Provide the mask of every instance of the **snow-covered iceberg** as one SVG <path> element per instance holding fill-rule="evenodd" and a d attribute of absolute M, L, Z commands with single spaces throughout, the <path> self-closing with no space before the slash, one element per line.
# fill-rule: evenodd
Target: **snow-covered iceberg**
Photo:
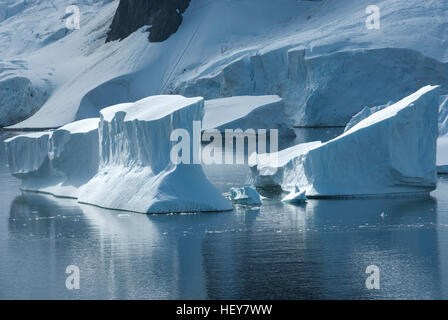
<path fill-rule="evenodd" d="M 98 117 L 79 121 L 69 124 L 55 131 L 39 132 L 16 136 L 5 141 L 9 167 L 12 174 L 22 180 L 22 189 L 52 194 L 56 196 L 64 197 L 77 198 L 80 187 L 86 183 L 97 173 L 99 161 L 98 144 Z"/>
<path fill-rule="evenodd" d="M 280 136 L 296 136 L 292 128 L 292 124 L 289 120 L 285 112 L 285 105 L 282 99 L 276 95 L 269 96 L 239 96 L 209 100 L 205 102 L 205 113 L 202 126 L 204 130 L 216 129 L 223 133 L 227 129 L 241 129 L 244 131 L 248 129 L 255 129 L 253 130 L 265 129 L 268 131 L 271 129 L 277 129 Z"/>
<path fill-rule="evenodd" d="M 260 187 L 277 187 L 287 191 L 293 191 L 296 185 L 306 192 L 307 197 L 337 197 L 383 195 L 388 194 L 415 194 L 428 193 L 436 187 L 436 149 L 439 97 L 439 89 L 435 86 L 426 86 L 411 95 L 363 120 L 338 137 L 330 141 L 295 154 L 290 150 L 280 151 L 277 169 L 267 161 L 262 161 L 266 156 L 253 156 L 251 165 L 256 185 Z M 304 148 L 302 144 L 297 149 Z"/>
<path fill-rule="evenodd" d="M 107 208 L 145 213 L 165 213 L 211 211 L 224 211 L 233 209 L 230 202 L 209 182 L 199 164 L 176 164 L 171 161 L 171 148 L 176 142 L 171 141 L 171 132 L 176 129 L 183 129 L 193 138 L 193 121 L 201 121 L 204 113 L 204 102 L 202 98 L 185 98 L 181 96 L 154 96 L 136 102 L 113 106 L 102 110 L 100 119 L 87 119 L 69 124 L 57 130 L 16 136 L 6 141 L 6 147 L 10 170 L 12 174 L 22 179 L 22 189 L 48 193 L 58 196 L 76 198 L 80 202 Z"/>
<path fill-rule="evenodd" d="M 274 191 L 279 189 L 283 186 L 285 188 L 284 183 L 288 178 L 289 173 L 294 170 L 297 160 L 311 150 L 323 144 L 319 141 L 306 143 L 299 144 L 276 153 L 269 153 L 259 154 L 253 153 L 249 158 L 248 163 L 250 167 L 252 175 L 254 179 L 254 184 L 257 188 L 270 189 Z M 295 191 L 295 186 L 291 187 L 293 188 L 284 189 L 284 191 Z"/>
<path fill-rule="evenodd" d="M 230 200 L 235 203 L 239 204 L 248 205 L 260 205 L 262 204 L 260 195 L 256 190 L 255 188 L 246 186 L 247 187 L 237 188 L 231 188 L 230 191 Z"/>
<path fill-rule="evenodd" d="M 80 190 L 79 201 L 101 207 L 145 213 L 163 213 L 213 211 L 224 211 L 233 209 L 230 203 L 207 179 L 200 164 L 174 164 L 170 158 L 171 148 L 177 143 L 170 140 L 172 130 L 183 129 L 193 138 L 193 121 L 201 121 L 204 114 L 204 100 L 200 98 L 185 98 L 181 96 L 153 96 L 133 103 L 122 104 L 103 109 L 100 114 L 99 138 L 100 142 L 99 148 L 100 160 L 98 173 Z"/>

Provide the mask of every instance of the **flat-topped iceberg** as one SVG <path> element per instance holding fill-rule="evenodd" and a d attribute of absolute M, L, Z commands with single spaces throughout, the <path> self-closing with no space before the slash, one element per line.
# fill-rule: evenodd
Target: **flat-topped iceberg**
<path fill-rule="evenodd" d="M 278 187 L 285 191 L 293 191 L 296 186 L 305 191 L 307 196 L 313 198 L 328 197 L 366 196 L 392 194 L 396 195 L 428 193 L 436 188 L 436 141 L 438 133 L 438 123 L 439 89 L 435 86 L 426 86 L 409 96 L 392 105 L 369 116 L 341 135 L 330 141 L 307 149 L 302 145 L 296 146 L 298 150 L 305 148 L 304 152 L 293 153 L 295 147 L 279 152 L 277 168 L 269 163 L 277 157 L 270 158 L 266 155 L 252 156 L 251 166 L 255 182 L 258 187 Z"/>
<path fill-rule="evenodd" d="M 100 161 L 98 173 L 80 190 L 79 202 L 91 204 L 106 208 L 146 213 L 166 213 L 212 211 L 224 211 L 233 209 L 230 202 L 208 181 L 200 164 L 174 164 L 170 156 L 171 150 L 175 142 L 171 141 L 171 133 L 176 129 L 183 129 L 193 138 L 193 121 L 201 121 L 204 114 L 204 102 L 202 98 L 185 98 L 181 96 L 170 96 L 165 95 L 149 97 L 134 103 L 122 104 L 103 109 L 100 113 L 99 137 L 100 141 L 99 147 Z"/>
<path fill-rule="evenodd" d="M 72 123 L 52 132 L 34 133 L 15 137 L 5 141 L 11 173 L 23 180 L 22 189 L 43 192 L 59 196 L 76 198 L 79 202 L 86 203 L 106 208 L 145 213 L 169 213 L 232 210 L 231 204 L 207 179 L 200 164 L 175 164 L 171 158 L 171 149 L 176 142 L 171 141 L 171 134 L 176 129 L 184 130 L 193 137 L 193 121 L 201 121 L 204 113 L 204 102 L 202 98 L 185 98 L 181 96 L 154 96 L 136 102 L 117 105 L 102 110 L 99 119 L 89 119 Z"/>
<path fill-rule="evenodd" d="M 214 99 L 205 101 L 205 113 L 202 126 L 204 130 L 216 129 L 222 133 L 227 129 L 240 129 L 244 131 L 248 129 L 255 129 L 253 130 L 265 129 L 268 131 L 271 129 L 277 129 L 280 136 L 296 136 L 292 128 L 292 124 L 285 111 L 285 105 L 283 99 L 276 95 L 269 95 L 265 96 L 238 96 L 226 98 Z"/>
<path fill-rule="evenodd" d="M 97 173 L 99 161 L 98 148 L 98 117 L 79 121 L 69 124 L 53 131 L 31 133 L 14 137 L 5 141 L 9 166 L 11 173 L 22 180 L 22 189 L 24 190 L 48 193 L 62 197 L 78 198 L 79 188 L 83 185 Z"/>

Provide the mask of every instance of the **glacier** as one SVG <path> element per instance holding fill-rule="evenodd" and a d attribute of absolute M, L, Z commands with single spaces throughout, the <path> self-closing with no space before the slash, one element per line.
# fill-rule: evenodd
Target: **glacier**
<path fill-rule="evenodd" d="M 439 86 L 426 86 L 394 104 L 369 116 L 341 135 L 334 139 L 322 144 L 317 143 L 313 146 L 301 145 L 279 152 L 278 156 L 267 159 L 266 155 L 252 155 L 250 165 L 256 186 L 260 188 L 275 188 L 291 192 L 297 186 L 306 192 L 306 196 L 310 198 L 343 197 L 361 197 L 383 195 L 426 194 L 435 189 L 437 180 L 436 167 L 436 142 L 438 134 L 438 111 L 440 90 Z M 278 163 L 272 162 L 277 158 Z"/>
<path fill-rule="evenodd" d="M 176 141 L 171 141 L 171 132 L 176 129 L 186 130 L 193 137 L 193 121 L 201 121 L 204 114 L 204 98 L 187 98 L 180 96 L 150 96 L 137 102 L 117 105 L 102 109 L 99 118 L 80 120 L 53 131 L 26 134 L 17 136 L 5 141 L 9 166 L 11 173 L 22 180 L 22 189 L 52 194 L 56 196 L 75 198 L 80 202 L 105 208 L 144 213 L 168 213 L 225 211 L 232 210 L 231 204 L 207 179 L 200 164 L 176 164 L 171 161 L 171 150 Z"/>
<path fill-rule="evenodd" d="M 82 27 L 78 30 L 65 30 L 66 8 L 74 1 L 64 0 L 53 2 L 34 0 L 28 0 L 0 6 L 0 42 L 6 45 L 0 47 L 0 55 L 4 61 L 19 58 L 26 62 L 28 70 L 38 76 L 25 75 L 35 86 L 43 75 L 52 89 L 40 109 L 25 120 L 13 125 L 13 129 L 34 128 L 55 128 L 80 119 L 98 117 L 100 109 L 120 103 L 135 101 L 151 95 L 192 92 L 190 96 L 204 96 L 207 100 L 235 95 L 279 95 L 291 109 L 290 114 L 298 125 L 345 125 L 349 118 L 365 105 L 380 105 L 409 94 L 428 83 L 446 84 L 446 63 L 448 55 L 441 26 L 446 25 L 448 4 L 441 1 L 397 0 L 392 3 L 387 0 L 378 1 L 382 14 L 382 29 L 370 31 L 365 28 L 366 7 L 371 4 L 369 0 L 326 1 L 258 0 L 256 7 L 252 0 L 193 0 L 183 15 L 183 20 L 177 32 L 161 43 L 148 43 L 147 27 L 143 27 L 122 40 L 105 43 L 108 31 L 118 6 L 118 0 L 77 1 L 82 15 Z M 342 113 L 338 115 L 332 112 L 332 100 L 337 101 Z M 367 87 L 378 89 L 363 96 L 355 94 Z M 349 96 L 333 94 L 333 90 L 344 92 Z M 345 75 L 339 86 L 337 81 L 340 74 Z M 379 67 L 365 70 L 365 64 Z M 0 105 L 8 105 L 0 95 Z M 306 74 L 306 82 L 299 81 Z M 396 86 L 386 87 L 392 81 Z M 301 49 L 306 59 L 301 59 Z M 295 61 L 305 62 L 296 66 Z"/>
<path fill-rule="evenodd" d="M 398 101 L 401 97 L 409 95 L 428 83 L 441 84 L 441 93 L 448 93 L 448 64 L 428 58 L 413 50 L 390 48 L 349 50 L 341 52 L 322 53 L 310 52 L 306 48 L 285 46 L 277 49 L 266 49 L 242 58 L 238 57 L 219 68 L 205 71 L 193 79 L 189 79 L 179 85 L 174 92 L 187 96 L 203 96 L 207 99 L 241 95 L 275 94 L 284 99 L 288 116 L 292 118 L 294 126 L 307 127 L 322 127 L 345 126 L 352 116 L 360 111 L 363 105 L 381 105 L 391 101 Z"/>
<path fill-rule="evenodd" d="M 207 130 L 216 129 L 221 132 L 225 132 L 226 129 L 240 129 L 244 131 L 248 129 L 252 129 L 256 130 L 263 129 L 268 130 L 277 128 L 279 136 L 289 136 L 294 137 L 295 135 L 292 125 L 285 112 L 285 105 L 282 99 L 276 95 L 270 96 L 238 96 L 226 98 L 214 99 L 205 101 L 205 113 L 202 125 L 203 130 Z"/>

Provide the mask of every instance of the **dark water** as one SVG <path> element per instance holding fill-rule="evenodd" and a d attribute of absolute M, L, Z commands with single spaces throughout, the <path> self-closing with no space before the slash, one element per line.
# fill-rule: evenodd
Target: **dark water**
<path fill-rule="evenodd" d="M 74 298 L 127 299 L 205 299 L 209 298 L 230 299 L 326 299 L 385 299 L 444 299 L 448 298 L 448 178 L 440 177 L 438 189 L 428 199 L 397 199 L 309 201 L 306 205 L 294 206 L 266 200 L 261 208 L 236 208 L 234 212 L 209 214 L 175 215 L 146 215 L 115 212 L 78 204 L 74 201 L 18 191 L 19 181 L 10 176 L 5 162 L 3 148 L 0 148 L 0 299 L 70 299 Z M 211 179 L 224 192 L 231 186 L 244 184 L 247 179 L 247 168 L 243 166 L 218 166 L 205 169 Z M 80 290 L 67 290 L 65 283 L 66 279 L 65 268 L 74 264 L 80 268 Z M 370 264 L 380 267 L 380 290 L 367 290 L 365 270 Z M 330 138 L 335 134 L 325 131 L 301 130 L 298 141 Z"/>

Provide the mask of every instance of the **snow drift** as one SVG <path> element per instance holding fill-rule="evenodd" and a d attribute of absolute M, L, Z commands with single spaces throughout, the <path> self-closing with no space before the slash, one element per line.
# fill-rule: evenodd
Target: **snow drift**
<path fill-rule="evenodd" d="M 290 150 L 280 151 L 278 166 L 263 161 L 263 156 L 252 156 L 252 171 L 257 187 L 277 187 L 290 192 L 297 186 L 306 192 L 307 197 L 337 197 L 383 195 L 388 194 L 413 194 L 428 193 L 436 188 L 436 147 L 438 115 L 439 87 L 426 86 L 413 94 L 363 120 L 340 136 L 324 144 L 313 146 L 295 154 Z M 305 147 L 298 145 L 299 150 Z"/>
<path fill-rule="evenodd" d="M 87 119 L 72 123 L 54 131 L 28 134 L 14 137 L 6 141 L 6 146 L 10 171 L 23 180 L 22 189 L 50 193 L 57 196 L 76 198 L 80 202 L 111 209 L 148 213 L 196 212 L 203 211 L 224 211 L 233 209 L 230 202 L 223 197 L 207 179 L 200 164 L 174 164 L 170 158 L 171 148 L 175 143 L 169 140 L 174 129 L 185 129 L 193 138 L 193 121 L 201 121 L 204 113 L 204 102 L 202 98 L 186 98 L 179 96 L 153 96 L 137 102 L 113 106 L 102 110 L 100 119 Z"/>
<path fill-rule="evenodd" d="M 253 130 L 265 129 L 268 131 L 271 129 L 278 129 L 280 136 L 295 136 L 294 132 L 291 128 L 292 126 L 285 112 L 285 106 L 281 97 L 275 96 L 241 96 L 209 100 L 205 102 L 205 113 L 202 128 L 205 130 L 216 129 L 223 133 L 227 129 L 241 129 L 244 131 L 248 129 L 255 129 Z"/>

